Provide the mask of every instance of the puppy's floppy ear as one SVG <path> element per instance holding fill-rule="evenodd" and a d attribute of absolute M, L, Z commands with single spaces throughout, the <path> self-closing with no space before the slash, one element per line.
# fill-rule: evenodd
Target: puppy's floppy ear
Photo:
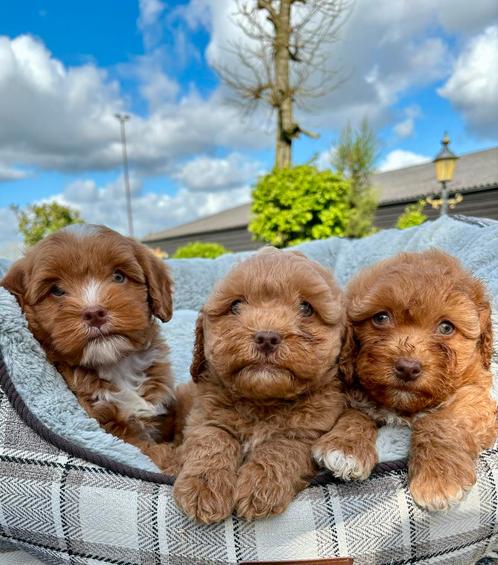
<path fill-rule="evenodd" d="M 347 385 L 352 385 L 354 377 L 354 361 L 357 351 L 357 345 L 354 337 L 353 326 L 351 322 L 347 319 L 343 335 L 341 351 L 339 357 L 338 370 L 340 379 Z"/>
<path fill-rule="evenodd" d="M 474 302 L 478 310 L 479 318 L 480 334 L 477 346 L 481 357 L 482 364 L 485 369 L 490 369 L 493 351 L 492 312 L 490 302 L 488 298 L 484 284 L 478 279 L 472 276 L 470 283 L 470 297 Z"/>
<path fill-rule="evenodd" d="M 316 261 L 308 259 L 312 267 L 321 275 L 328 285 L 333 292 L 333 293 L 338 295 L 342 294 L 337 283 L 335 279 L 332 271 Z M 299 255 L 303 255 L 300 252 Z"/>
<path fill-rule="evenodd" d="M 193 351 L 193 356 L 190 371 L 193 381 L 197 383 L 206 372 L 207 366 L 204 350 L 204 328 L 203 330 L 204 315 L 201 310 L 196 322 L 195 335 L 195 341 Z"/>
<path fill-rule="evenodd" d="M 493 350 L 493 342 L 492 323 L 491 308 L 489 303 L 486 299 L 482 305 L 482 309 L 480 313 L 480 326 L 481 334 L 479 340 L 479 348 L 483 365 L 485 369 L 490 369 Z"/>
<path fill-rule="evenodd" d="M 26 293 L 27 293 L 28 275 L 28 268 L 27 259 L 23 258 L 14 263 L 0 282 L 0 286 L 4 287 L 8 291 L 15 296 L 21 307 L 24 305 Z"/>
<path fill-rule="evenodd" d="M 173 291 L 173 284 L 166 264 L 152 253 L 148 248 L 134 241 L 135 253 L 138 261 L 144 272 L 148 289 L 149 299 L 151 305 L 152 313 L 163 322 L 167 322 L 171 319 L 173 311 L 172 295 Z"/>

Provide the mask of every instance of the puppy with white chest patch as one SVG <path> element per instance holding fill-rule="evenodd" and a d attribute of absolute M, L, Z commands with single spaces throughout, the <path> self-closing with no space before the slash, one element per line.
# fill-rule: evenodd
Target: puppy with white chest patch
<path fill-rule="evenodd" d="M 69 227 L 49 236 L 30 249 L 25 256 L 14 264 L 0 284 L 15 295 L 26 316 L 30 329 L 89 415 L 95 418 L 105 430 L 138 447 L 152 458 L 166 472 L 173 463 L 173 448 L 164 442 L 172 438 L 174 426 L 174 398 L 167 346 L 161 338 L 156 320 L 167 321 L 172 317 L 172 283 L 166 266 L 144 246 L 103 226 L 81 225 Z"/>

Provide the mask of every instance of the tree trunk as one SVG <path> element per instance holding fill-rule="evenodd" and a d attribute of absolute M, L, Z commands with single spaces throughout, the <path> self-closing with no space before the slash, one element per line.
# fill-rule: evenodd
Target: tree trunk
<path fill-rule="evenodd" d="M 278 18 L 278 23 L 275 21 L 275 40 L 274 45 L 275 55 L 274 59 L 275 69 L 275 104 L 277 112 L 276 146 L 275 167 L 279 169 L 290 167 L 292 163 L 293 119 L 292 106 L 292 98 L 290 90 L 289 77 L 289 49 L 290 27 L 291 0 L 280 0 L 280 10 Z"/>

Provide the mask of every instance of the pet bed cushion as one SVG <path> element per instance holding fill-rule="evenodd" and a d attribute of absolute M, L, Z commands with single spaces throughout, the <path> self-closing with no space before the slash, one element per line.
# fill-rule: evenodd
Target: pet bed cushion
<path fill-rule="evenodd" d="M 493 551 L 498 544 L 498 449 L 488 450 L 478 461 L 478 482 L 463 503 L 446 513 L 432 514 L 415 507 L 407 488 L 406 464 L 398 460 L 406 455 L 410 437 L 405 429 L 384 429 L 377 444 L 382 462 L 368 482 L 347 484 L 335 481 L 326 473 L 319 475 L 311 486 L 299 495 L 283 515 L 250 524 L 233 517 L 218 525 L 202 526 L 190 522 L 177 509 L 171 496 L 172 479 L 160 474 L 151 461 L 133 447 L 103 432 L 94 420 L 88 418 L 55 370 L 48 364 L 13 297 L 0 288 L 0 542 L 2 549 L 21 548 L 49 563 L 235 563 L 241 560 L 326 558 L 336 556 L 353 556 L 356 563 L 472 563 Z M 498 298 L 498 223 L 465 218 L 457 219 L 444 218 L 406 231 L 386 230 L 364 240 L 349 241 L 335 238 L 301 245 L 299 250 L 333 270 L 341 285 L 362 267 L 403 250 L 419 250 L 437 246 L 453 254 L 487 283 L 491 297 Z M 241 253 L 210 260 L 169 260 L 176 282 L 174 319 L 162 328 L 170 346 L 173 369 L 178 382 L 187 380 L 196 314 L 217 280 L 247 254 Z M 0 276 L 7 263 L 0 261 Z M 498 375 L 495 358 L 493 372 Z"/>

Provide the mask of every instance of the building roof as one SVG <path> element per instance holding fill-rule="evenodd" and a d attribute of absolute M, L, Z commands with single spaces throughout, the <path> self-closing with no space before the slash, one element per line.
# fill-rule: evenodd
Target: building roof
<path fill-rule="evenodd" d="M 380 202 L 384 204 L 408 200 L 440 191 L 440 186 L 435 177 L 434 164 L 430 162 L 395 170 L 377 173 L 373 175 L 373 181 L 380 193 Z M 448 186 L 453 191 L 469 191 L 498 185 L 498 147 L 490 149 L 461 155 L 456 165 L 454 178 Z"/>
<path fill-rule="evenodd" d="M 434 163 L 430 162 L 395 170 L 376 173 L 373 176 L 373 183 L 379 192 L 381 204 L 386 204 L 411 200 L 440 191 L 440 184 L 435 180 Z M 490 149 L 461 155 L 456 165 L 455 175 L 449 187 L 453 191 L 461 191 L 465 192 L 498 186 L 498 147 Z M 246 227 L 249 221 L 250 213 L 250 202 L 165 230 L 149 234 L 143 238 L 143 242 L 151 242 L 179 237 Z"/>
<path fill-rule="evenodd" d="M 150 242 L 165 239 L 214 231 L 224 230 L 247 226 L 250 212 L 250 202 L 233 208 L 227 209 L 212 215 L 202 217 L 194 221 L 187 223 L 162 231 L 149 234 L 142 239 L 143 242 Z"/>

